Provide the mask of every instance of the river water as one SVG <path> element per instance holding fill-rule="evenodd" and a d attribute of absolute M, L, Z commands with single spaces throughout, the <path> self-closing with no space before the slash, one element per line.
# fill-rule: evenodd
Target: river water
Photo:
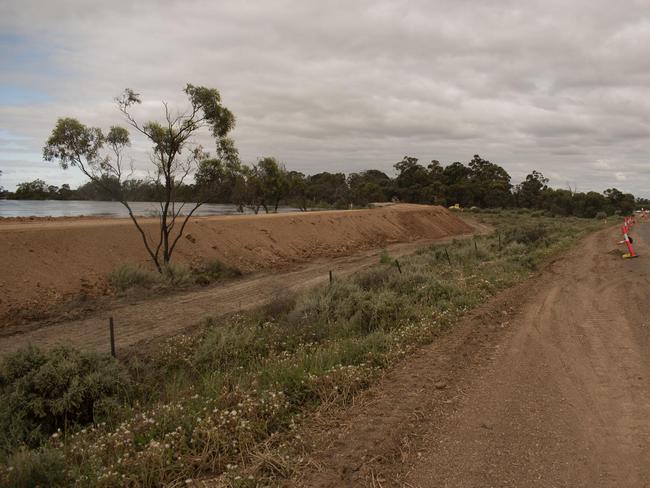
<path fill-rule="evenodd" d="M 74 216 L 121 217 L 128 217 L 128 213 L 125 207 L 118 202 L 106 201 L 69 201 L 47 200 L 0 200 L 0 217 L 51 217 Z M 229 215 L 240 214 L 235 205 L 227 204 L 204 204 L 193 214 L 198 216 L 215 215 Z M 135 214 L 139 216 L 155 216 L 159 214 L 159 204 L 155 202 L 134 202 L 130 204 Z M 278 212 L 298 211 L 298 209 L 287 207 L 279 207 Z M 185 208 L 190 211 L 193 205 L 189 204 Z M 246 208 L 244 213 L 253 213 Z"/>

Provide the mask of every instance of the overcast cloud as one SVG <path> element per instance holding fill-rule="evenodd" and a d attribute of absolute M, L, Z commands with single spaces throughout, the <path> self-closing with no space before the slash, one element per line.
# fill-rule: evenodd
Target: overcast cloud
<path fill-rule="evenodd" d="M 392 165 L 406 154 L 429 160 L 466 162 L 476 153 L 507 168 L 516 184 L 532 169 L 542 170 L 554 186 L 601 190 L 613 186 L 646 197 L 650 196 L 650 2 L 598 0 L 556 1 L 450 1 L 172 0 L 115 0 L 104 2 L 85 0 L 3 0 L 0 4 L 0 158 L 0 185 L 12 190 L 16 183 L 40 177 L 53 184 L 84 181 L 74 169 L 64 172 L 41 158 L 41 148 L 59 116 L 74 116 L 88 124 L 105 128 L 123 122 L 112 101 L 126 86 L 137 90 L 145 101 L 136 114 L 144 119 L 159 116 L 161 99 L 183 108 L 182 89 L 187 82 L 219 88 L 224 102 L 238 117 L 234 136 L 244 162 L 268 155 L 276 156 L 290 168 L 312 174 L 323 170 L 350 172 L 376 167 L 392 174 Z M 134 155 L 138 168 L 147 166 L 144 141 L 136 140 Z"/>

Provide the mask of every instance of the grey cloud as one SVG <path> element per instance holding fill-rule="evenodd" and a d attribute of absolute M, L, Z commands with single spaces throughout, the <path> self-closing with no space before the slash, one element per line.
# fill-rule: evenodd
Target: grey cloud
<path fill-rule="evenodd" d="M 217 87 L 239 121 L 234 134 L 243 157 L 249 161 L 269 153 L 278 156 L 290 167 L 310 173 L 325 170 L 350 172 L 372 167 L 387 170 L 407 153 L 425 160 L 466 161 L 476 152 L 507 167 L 516 182 L 534 168 L 546 173 L 557 187 L 578 180 L 580 188 L 601 190 L 614 185 L 650 197 L 645 181 L 650 109 L 647 93 L 650 82 L 650 14 L 647 1 L 508 1 L 440 0 L 328 2 L 279 0 L 261 2 L 192 0 L 85 2 L 78 0 L 7 0 L 0 7 L 0 29 L 21 39 L 16 55 L 0 56 L 1 83 L 16 84 L 48 93 L 51 101 L 19 107 L 0 105 L 0 129 L 21 138 L 20 151 L 37 155 L 57 117 L 69 115 L 103 128 L 122 121 L 111 100 L 127 85 L 142 93 L 146 103 L 137 109 L 141 118 L 159 117 L 161 100 L 183 107 L 182 87 L 189 82 Z M 42 164 L 43 173 L 55 184 L 56 168 L 17 156 L 16 140 L 0 140 L 1 184 L 9 187 L 35 173 L 32 165 Z M 146 161 L 146 144 L 135 136 L 134 155 L 140 169 Z M 592 166 L 595 160 L 616 161 L 616 167 L 608 171 Z M 42 57 L 38 62 L 16 63 L 19 53 Z M 60 174 L 60 182 L 74 177 L 70 171 Z M 201 141 L 208 149 L 212 143 L 206 135 Z M 625 174 L 626 180 L 616 181 L 616 172 Z"/>

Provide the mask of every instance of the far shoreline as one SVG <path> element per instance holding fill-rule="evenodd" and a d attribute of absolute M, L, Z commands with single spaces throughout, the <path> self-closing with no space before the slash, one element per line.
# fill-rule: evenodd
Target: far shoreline
<path fill-rule="evenodd" d="M 120 202 L 112 200 L 32 200 L 22 199 L 18 200 L 0 199 L 0 222 L 8 220 L 15 222 L 51 221 L 57 219 L 68 220 L 91 219 L 129 219 L 129 215 Z M 244 211 L 240 212 L 237 205 L 230 203 L 204 203 L 194 215 L 195 217 L 241 215 L 261 215 L 266 213 L 263 208 L 256 214 L 252 209 L 244 207 Z M 158 218 L 159 210 L 159 202 L 149 201 L 129 201 L 137 219 Z M 298 207 L 284 205 L 278 208 L 278 213 L 302 212 Z M 306 211 L 333 210 L 330 208 L 310 207 Z M 185 208 L 190 209 L 194 206 L 195 202 L 185 202 Z M 178 202 L 176 208 L 183 203 Z"/>

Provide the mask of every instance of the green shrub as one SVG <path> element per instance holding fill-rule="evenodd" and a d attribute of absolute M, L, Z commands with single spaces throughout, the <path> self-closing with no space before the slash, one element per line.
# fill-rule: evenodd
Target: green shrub
<path fill-rule="evenodd" d="M 220 280 L 236 277 L 242 274 L 240 270 L 228 266 L 216 259 L 210 261 L 203 265 L 196 268 L 192 269 L 193 278 L 194 282 L 200 285 L 207 285 Z"/>
<path fill-rule="evenodd" d="M 275 320 L 283 317 L 290 313 L 296 305 L 296 293 L 286 290 L 282 290 L 273 294 L 270 300 L 260 310 L 260 318 L 263 320 Z"/>
<path fill-rule="evenodd" d="M 542 224 L 537 224 L 529 225 L 524 224 L 508 230 L 505 235 L 505 243 L 518 242 L 526 245 L 535 244 L 542 244 L 547 242 L 548 238 L 548 230 L 546 226 Z"/>
<path fill-rule="evenodd" d="M 354 280 L 362 290 L 367 291 L 376 290 L 382 288 L 397 271 L 388 267 L 374 267 L 360 272 L 354 277 Z"/>
<path fill-rule="evenodd" d="M 162 274 L 158 274 L 158 281 L 154 284 L 160 288 L 180 288 L 192 285 L 196 283 L 196 277 L 191 268 L 184 265 L 174 264 L 169 263 L 163 270 Z"/>
<path fill-rule="evenodd" d="M 523 243 L 516 241 L 508 243 L 506 247 L 504 247 L 503 252 L 510 255 L 517 256 L 521 256 L 527 254 L 528 250 L 527 246 Z"/>
<path fill-rule="evenodd" d="M 123 265 L 108 275 L 108 282 L 111 287 L 122 292 L 135 287 L 149 287 L 159 282 L 160 278 L 159 274 L 157 273 L 145 270 L 139 267 L 135 267 L 131 265 Z"/>
<path fill-rule="evenodd" d="M 88 424 L 105 417 L 116 407 L 117 398 L 122 397 L 130 390 L 131 382 L 126 370 L 113 358 L 90 353 L 84 353 L 65 347 L 60 347 L 47 352 L 32 348 L 22 350 L 5 357 L 0 365 L 0 453 L 7 453 L 23 444 L 35 448 L 59 429 Z"/>
<path fill-rule="evenodd" d="M 397 293 L 388 290 L 381 293 L 370 295 L 366 294 L 357 312 L 353 317 L 352 324 L 364 333 L 369 333 L 378 330 L 382 330 L 386 331 L 400 327 L 406 320 L 415 318 L 416 315 L 409 301 Z"/>
<path fill-rule="evenodd" d="M 170 264 L 164 268 L 162 273 L 147 270 L 131 265 L 123 265 L 108 275 L 109 286 L 121 293 L 133 288 L 181 288 L 197 284 L 205 286 L 223 279 L 240 276 L 241 272 L 234 268 L 227 266 L 218 260 L 212 260 L 203 265 L 191 267 L 175 264 Z"/>
<path fill-rule="evenodd" d="M 16 453 L 9 459 L 7 464 L 11 469 L 0 475 L 0 486 L 5 486 L 15 488 L 52 487 L 60 487 L 69 486 L 70 483 L 65 474 L 65 460 L 63 451 L 47 448 L 30 451 L 23 450 Z"/>
<path fill-rule="evenodd" d="M 601 211 L 599 213 L 598 211 L 595 217 L 595 218 L 599 220 L 603 220 L 607 219 L 607 215 L 605 212 Z"/>
<path fill-rule="evenodd" d="M 392 263 L 393 260 L 386 249 L 384 249 L 380 254 L 379 258 L 379 262 L 382 264 L 387 264 Z"/>
<path fill-rule="evenodd" d="M 198 347 L 191 361 L 200 371 L 223 370 L 247 366 L 257 358 L 267 353 L 272 346 L 260 329 L 247 323 L 224 327 L 220 324 L 214 326 L 209 329 L 204 339 Z"/>

